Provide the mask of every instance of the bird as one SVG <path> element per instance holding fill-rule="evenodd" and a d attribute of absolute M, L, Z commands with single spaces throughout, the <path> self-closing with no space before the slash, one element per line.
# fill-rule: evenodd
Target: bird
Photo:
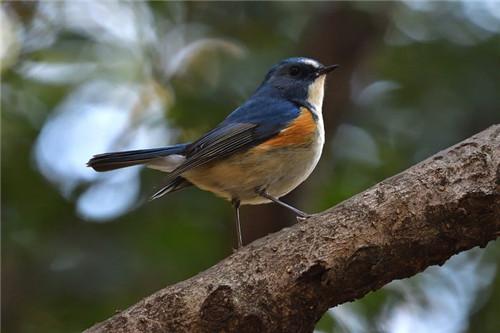
<path fill-rule="evenodd" d="M 308 178 L 320 159 L 325 139 L 325 135 L 322 110 L 326 76 L 340 65 L 326 66 L 314 59 L 303 57 L 293 57 L 281 61 L 271 67 L 263 81 L 249 98 L 232 112 L 214 128 L 193 142 L 172 145 L 158 148 L 113 152 L 94 155 L 86 164 L 98 172 L 107 171 L 137 165 L 141 165 L 167 173 L 164 185 L 150 198 L 152 200 L 193 185 L 230 201 L 235 211 L 235 217 L 238 248 L 243 247 L 243 239 L 241 231 L 240 205 L 259 205 L 273 202 L 290 210 L 300 219 L 307 219 L 310 215 L 284 202 L 280 198 L 289 193 Z"/>

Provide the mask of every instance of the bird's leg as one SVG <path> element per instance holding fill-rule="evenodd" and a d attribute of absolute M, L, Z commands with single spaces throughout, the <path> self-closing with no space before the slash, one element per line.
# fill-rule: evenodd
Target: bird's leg
<path fill-rule="evenodd" d="M 308 214 L 276 198 L 272 196 L 264 190 L 262 189 L 258 189 L 257 188 L 256 193 L 263 197 L 268 199 L 292 211 L 296 214 L 298 218 L 303 219 L 305 219 L 312 216 L 311 214 Z"/>
<path fill-rule="evenodd" d="M 238 248 L 240 248 L 243 246 L 242 237 L 241 227 L 239 210 L 240 206 L 240 201 L 236 199 L 232 199 L 232 204 L 235 209 L 236 229 L 238 241 Z"/>

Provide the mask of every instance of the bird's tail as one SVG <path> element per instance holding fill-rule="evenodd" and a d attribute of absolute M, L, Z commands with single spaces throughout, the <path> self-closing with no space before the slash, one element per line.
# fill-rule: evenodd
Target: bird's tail
<path fill-rule="evenodd" d="M 107 153 L 96 155 L 87 162 L 87 166 L 91 167 L 96 171 L 102 172 L 141 164 L 150 164 L 151 167 L 161 169 L 160 165 L 164 163 L 163 158 L 172 155 L 182 155 L 188 145 L 189 144 L 180 144 L 161 148 L 146 149 Z"/>

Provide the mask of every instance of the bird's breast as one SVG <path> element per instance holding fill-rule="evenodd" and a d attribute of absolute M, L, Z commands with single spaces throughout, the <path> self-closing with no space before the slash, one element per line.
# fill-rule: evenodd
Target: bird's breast
<path fill-rule="evenodd" d="M 282 130 L 278 134 L 252 149 L 257 150 L 267 150 L 297 146 L 307 146 L 313 143 L 314 140 L 317 139 L 318 134 L 318 130 L 322 130 L 323 124 L 318 122 L 314 117 L 313 113 L 304 107 L 301 107 L 299 115 L 293 120 Z M 317 128 L 320 124 L 321 129 Z"/>
<path fill-rule="evenodd" d="M 302 108 L 299 116 L 277 135 L 254 147 L 221 160 L 218 160 L 191 170 L 182 176 L 197 186 L 230 200 L 234 198 L 240 199 L 243 204 L 259 204 L 269 201 L 255 194 L 255 188 L 265 188 L 273 196 L 280 197 L 291 191 L 306 179 L 313 170 L 320 158 L 324 141 L 324 131 L 321 117 L 317 120 L 307 108 Z"/>

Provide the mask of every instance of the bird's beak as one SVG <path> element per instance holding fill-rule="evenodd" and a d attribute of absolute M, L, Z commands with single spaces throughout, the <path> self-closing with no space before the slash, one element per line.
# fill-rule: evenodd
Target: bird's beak
<path fill-rule="evenodd" d="M 338 63 L 333 65 L 325 66 L 321 68 L 317 71 L 317 76 L 319 76 L 327 74 L 339 67 Z"/>

